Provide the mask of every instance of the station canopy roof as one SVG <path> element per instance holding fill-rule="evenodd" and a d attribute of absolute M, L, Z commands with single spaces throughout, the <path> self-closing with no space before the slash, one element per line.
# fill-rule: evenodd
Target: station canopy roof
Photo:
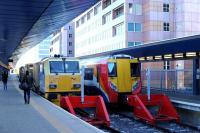
<path fill-rule="evenodd" d="M 55 31 L 69 22 L 84 11 L 100 0 L 0 0 L 0 60 L 6 64 L 9 58 L 13 59 L 14 63 L 18 62 L 17 61 L 24 52 L 36 45 Z"/>
<path fill-rule="evenodd" d="M 109 51 L 101 53 L 97 53 L 97 54 L 82 56 L 78 58 L 80 59 L 85 59 L 101 57 L 109 56 L 111 57 L 115 55 L 129 55 L 135 58 L 137 58 L 141 61 L 153 61 L 172 60 L 181 60 L 199 58 L 200 56 L 200 35 L 192 35 L 194 36 L 189 36 L 185 37 L 177 38 L 166 40 L 155 42 L 150 43 L 138 46 L 125 48 L 117 50 Z"/>

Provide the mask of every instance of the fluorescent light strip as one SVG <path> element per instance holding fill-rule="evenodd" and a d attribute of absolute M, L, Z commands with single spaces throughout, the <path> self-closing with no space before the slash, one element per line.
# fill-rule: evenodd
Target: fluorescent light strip
<path fill-rule="evenodd" d="M 183 53 L 177 53 L 176 55 L 175 53 L 175 58 L 183 58 Z"/>
<path fill-rule="evenodd" d="M 146 58 L 142 57 L 138 59 L 141 61 L 144 61 L 145 59 Z"/>
<path fill-rule="evenodd" d="M 158 60 L 162 59 L 162 56 L 155 56 L 155 60 Z"/>
<path fill-rule="evenodd" d="M 151 56 L 147 57 L 147 60 L 153 60 L 153 58 L 154 57 Z"/>
<path fill-rule="evenodd" d="M 166 55 L 164 55 L 164 58 L 167 59 L 172 58 L 172 55 L 170 54 Z"/>
<path fill-rule="evenodd" d="M 196 56 L 196 52 L 190 52 L 186 53 L 187 58 L 188 57 L 191 57 Z"/>

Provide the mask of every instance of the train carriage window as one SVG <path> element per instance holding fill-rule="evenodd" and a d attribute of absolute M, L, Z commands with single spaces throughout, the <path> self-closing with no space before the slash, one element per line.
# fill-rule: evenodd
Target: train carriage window
<path fill-rule="evenodd" d="M 112 62 L 111 62 L 109 63 L 108 64 L 108 76 L 111 77 L 116 77 L 117 76 L 117 72 L 116 63 Z"/>
<path fill-rule="evenodd" d="M 139 77 L 140 75 L 140 63 L 130 63 L 131 69 L 131 77 Z"/>
<path fill-rule="evenodd" d="M 68 73 L 79 73 L 79 62 L 77 61 L 65 61 L 65 72 Z"/>
<path fill-rule="evenodd" d="M 93 75 L 94 69 L 92 68 L 85 68 L 84 77 L 85 80 L 93 80 Z"/>
<path fill-rule="evenodd" d="M 64 73 L 64 68 L 63 61 L 51 61 L 49 62 L 50 66 L 50 72 L 53 73 Z"/>
<path fill-rule="evenodd" d="M 44 73 L 44 71 L 43 64 L 40 64 L 40 73 Z"/>

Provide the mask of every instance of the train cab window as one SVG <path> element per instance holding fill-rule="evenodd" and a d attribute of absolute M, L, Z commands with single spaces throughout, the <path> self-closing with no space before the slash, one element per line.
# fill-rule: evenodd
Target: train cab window
<path fill-rule="evenodd" d="M 50 72 L 53 73 L 64 73 L 64 68 L 63 61 L 51 61 L 49 62 L 50 64 Z"/>
<path fill-rule="evenodd" d="M 116 77 L 117 76 L 117 72 L 116 63 L 112 62 L 109 62 L 108 65 L 108 76 L 111 77 Z"/>
<path fill-rule="evenodd" d="M 79 62 L 77 61 L 65 61 L 65 73 L 79 73 Z"/>
<path fill-rule="evenodd" d="M 140 63 L 132 63 L 130 64 L 131 68 L 131 77 L 139 77 L 140 75 Z"/>
<path fill-rule="evenodd" d="M 94 69 L 92 68 L 85 68 L 84 77 L 85 80 L 93 80 L 93 73 Z"/>

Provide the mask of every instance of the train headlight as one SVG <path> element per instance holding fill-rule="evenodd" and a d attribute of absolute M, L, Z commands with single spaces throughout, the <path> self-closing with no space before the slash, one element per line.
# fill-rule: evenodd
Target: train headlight
<path fill-rule="evenodd" d="M 55 84 L 49 84 L 49 89 L 56 89 L 57 87 L 57 85 Z"/>
<path fill-rule="evenodd" d="M 134 91 L 138 88 L 139 84 L 139 82 L 137 81 L 133 84 L 132 89 L 132 91 Z"/>
<path fill-rule="evenodd" d="M 75 89 L 79 89 L 81 86 L 81 84 L 73 84 L 73 88 Z"/>
<path fill-rule="evenodd" d="M 116 85 L 115 85 L 111 82 L 109 82 L 110 88 L 116 92 L 118 91 Z"/>

